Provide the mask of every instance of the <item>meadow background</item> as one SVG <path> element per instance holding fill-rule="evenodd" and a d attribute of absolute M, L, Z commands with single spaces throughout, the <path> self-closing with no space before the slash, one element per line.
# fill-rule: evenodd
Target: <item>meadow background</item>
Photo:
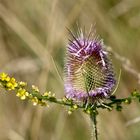
<path fill-rule="evenodd" d="M 122 73 L 119 87 L 116 93 L 117 97 L 126 97 L 135 89 L 139 89 L 140 81 L 140 9 L 140 0 L 23 0 L 0 0 L 0 72 L 6 72 L 13 76 L 19 80 L 25 81 L 30 85 L 37 85 L 42 92 L 46 91 L 52 91 L 58 97 L 64 96 L 63 83 L 61 79 L 63 75 L 64 60 L 66 48 L 69 36 L 66 27 L 76 31 L 76 24 L 78 23 L 81 28 L 85 26 L 88 31 L 91 24 L 97 23 L 96 24 L 97 33 L 104 39 L 105 44 L 111 47 L 113 61 L 117 75 L 119 70 L 122 69 Z M 40 106 L 35 107 L 30 102 L 22 101 L 13 94 L 2 94 L 6 91 L 0 90 L 0 140 L 90 140 L 91 136 L 90 127 L 90 121 L 87 115 L 80 111 L 75 111 L 70 117 L 67 113 L 67 108 L 52 103 L 49 108 L 40 107 Z M 140 116 L 140 103 L 135 102 L 128 106 L 125 106 L 122 112 L 112 111 L 110 112 L 102 110 L 99 111 L 98 121 L 99 139 L 102 140 L 140 140 L 140 122 L 138 121 Z M 130 122 L 134 119 L 133 123 Z"/>

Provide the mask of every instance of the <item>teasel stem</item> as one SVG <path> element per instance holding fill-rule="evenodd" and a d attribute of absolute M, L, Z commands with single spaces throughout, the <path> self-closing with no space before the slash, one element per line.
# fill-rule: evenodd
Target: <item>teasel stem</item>
<path fill-rule="evenodd" d="M 98 130 L 97 130 L 97 115 L 98 115 L 98 112 L 97 112 L 97 107 L 96 107 L 96 104 L 94 105 L 93 111 L 90 114 L 91 123 L 92 123 L 92 140 L 94 140 L 95 137 L 95 140 L 98 140 Z M 96 136 L 94 137 L 94 136 Z"/>
<path fill-rule="evenodd" d="M 90 115 L 92 130 L 92 139 L 94 140 L 94 134 L 95 136 L 95 140 L 98 140 L 97 123 L 97 122 L 96 118 L 98 113 L 97 110 L 97 105 L 95 101 L 94 103 L 91 107 L 90 109 L 91 109 Z M 90 104 L 90 99 L 88 86 L 86 81 L 86 77 L 83 72 L 84 79 L 86 91 L 88 95 L 87 104 L 86 102 L 87 106 Z"/>

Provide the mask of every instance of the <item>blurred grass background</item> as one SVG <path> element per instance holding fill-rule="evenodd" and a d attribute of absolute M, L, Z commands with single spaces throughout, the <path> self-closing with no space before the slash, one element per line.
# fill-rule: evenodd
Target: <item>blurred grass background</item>
<path fill-rule="evenodd" d="M 119 97 L 125 97 L 129 95 L 132 90 L 136 88 L 139 89 L 139 84 L 140 74 L 136 71 L 140 70 L 139 60 L 140 46 L 140 0 L 134 0 L 70 0 L 27 0 L 23 1 L 19 0 L 0 0 L 0 72 L 4 71 L 20 80 L 25 81 L 31 85 L 37 85 L 42 92 L 51 90 L 53 92 L 59 97 L 64 96 L 63 83 L 60 77 L 63 77 L 63 70 L 65 53 L 67 41 L 69 37 L 66 27 L 74 30 L 77 22 L 78 22 L 80 26 L 89 29 L 90 25 L 96 23 L 97 32 L 104 40 L 107 45 L 111 46 L 115 55 L 111 55 L 117 72 L 122 67 L 122 74 L 120 83 L 116 95 Z M 0 140 L 89 140 L 91 136 L 89 117 L 80 111 L 74 112 L 71 116 L 67 115 L 66 108 L 54 104 L 50 106 L 50 108 L 35 107 L 30 103 L 21 101 L 12 94 L 1 94 L 5 91 L 0 90 Z M 115 111 L 109 112 L 100 110 L 98 118 L 98 122 L 99 136 L 100 140 L 140 140 L 140 122 L 127 126 L 126 125 L 128 121 L 140 116 L 140 103 L 135 102 L 125 108 L 120 113 Z M 128 67 L 131 63 L 131 67 L 127 68 Z"/>

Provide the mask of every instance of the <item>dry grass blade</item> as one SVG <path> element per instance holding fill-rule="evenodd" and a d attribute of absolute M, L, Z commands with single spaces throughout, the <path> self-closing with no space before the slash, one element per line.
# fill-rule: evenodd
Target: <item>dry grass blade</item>
<path fill-rule="evenodd" d="M 39 41 L 34 34 L 29 31 L 24 24 L 22 24 L 18 18 L 10 11 L 7 9 L 1 4 L 0 5 L 0 16 L 9 27 L 27 44 L 30 48 L 39 58 L 42 62 L 45 67 L 46 65 L 46 69 L 47 69 L 53 72 L 55 70 L 57 75 L 58 75 L 61 81 L 60 76 L 52 56 L 48 53 L 46 49 Z"/>

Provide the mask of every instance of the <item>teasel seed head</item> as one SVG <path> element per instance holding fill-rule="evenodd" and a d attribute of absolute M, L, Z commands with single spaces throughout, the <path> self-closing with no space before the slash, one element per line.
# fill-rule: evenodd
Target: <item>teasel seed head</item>
<path fill-rule="evenodd" d="M 79 29 L 78 35 L 74 35 L 69 29 L 69 31 L 72 37 L 73 38 L 69 40 L 69 44 L 67 46 L 67 50 L 65 68 L 65 78 L 64 83 L 65 81 L 65 87 L 66 97 L 76 101 L 87 101 L 89 98 L 91 102 L 93 102 L 99 99 L 103 99 L 107 98 L 111 95 L 114 88 L 116 84 L 116 81 L 114 72 L 111 60 L 108 53 L 105 49 L 106 46 L 104 45 L 103 40 L 99 39 L 96 35 L 94 31 L 96 30 L 92 29 L 91 29 L 88 34 L 89 35 L 86 35 Z"/>

